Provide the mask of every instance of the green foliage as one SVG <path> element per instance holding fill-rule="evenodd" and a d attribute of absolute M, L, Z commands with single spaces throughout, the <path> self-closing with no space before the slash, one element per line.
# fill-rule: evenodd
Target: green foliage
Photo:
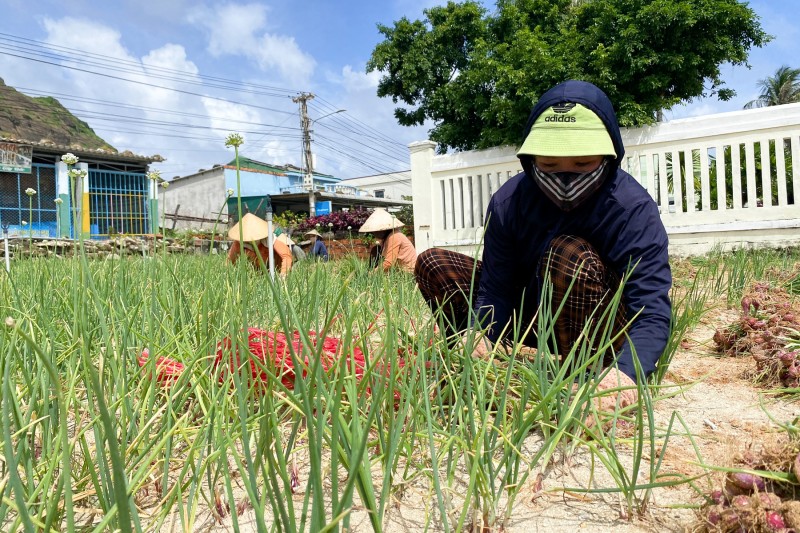
<path fill-rule="evenodd" d="M 118 151 L 94 133 L 88 124 L 74 116 L 54 97 L 31 97 L 21 93 L 3 83 L 0 78 L 0 100 L 3 104 L 0 108 L 0 123 L 5 123 L 4 131 L 0 132 L 0 136 L 28 139 L 49 139 L 57 144 L 68 145 L 78 144 L 88 149 L 100 149 Z"/>
<path fill-rule="evenodd" d="M 774 75 L 760 80 L 757 86 L 761 89 L 761 93 L 758 98 L 747 103 L 744 107 L 747 109 L 761 107 L 766 107 L 800 102 L 800 69 L 794 69 L 784 65 L 777 69 Z"/>
<path fill-rule="evenodd" d="M 426 9 L 424 20 L 401 19 L 392 26 L 377 26 L 386 39 L 374 49 L 366 70 L 382 72 L 377 94 L 403 105 L 394 111 L 400 125 L 435 123 L 429 137 L 439 144 L 439 150 L 484 148 L 504 144 L 518 144 L 530 109 L 544 91 L 566 79 L 582 79 L 596 84 L 607 93 L 615 105 L 622 126 L 652 123 L 661 111 L 692 98 L 715 95 L 726 101 L 735 93 L 724 87 L 719 67 L 722 63 L 745 64 L 750 47 L 763 45 L 771 38 L 763 32 L 758 17 L 747 4 L 736 0 L 599 0 L 584 2 L 568 0 L 498 0 L 496 11 L 490 14 L 476 2 L 469 0 Z"/>
<path fill-rule="evenodd" d="M 414 224 L 414 215 L 413 206 L 409 205 L 407 206 L 403 206 L 395 213 L 398 219 L 404 222 L 403 232 L 407 234 L 413 234 Z M 402 198 L 404 200 L 411 201 L 413 200 L 412 196 L 407 196 L 403 195 Z"/>
<path fill-rule="evenodd" d="M 302 222 L 306 219 L 306 215 L 294 213 L 290 210 L 287 210 L 279 214 L 273 215 L 273 224 L 277 227 L 288 229 L 297 227 Z"/>

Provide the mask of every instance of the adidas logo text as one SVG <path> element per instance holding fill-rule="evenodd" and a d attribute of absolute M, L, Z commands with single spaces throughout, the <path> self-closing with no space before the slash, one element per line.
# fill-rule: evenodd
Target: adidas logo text
<path fill-rule="evenodd" d="M 576 117 L 572 116 L 563 116 L 551 115 L 553 116 L 548 116 L 544 118 L 544 122 L 572 122 L 572 123 L 576 122 Z"/>

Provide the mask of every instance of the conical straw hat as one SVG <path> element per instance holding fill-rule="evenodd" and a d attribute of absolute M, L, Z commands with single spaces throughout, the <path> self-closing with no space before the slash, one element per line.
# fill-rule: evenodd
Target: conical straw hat
<path fill-rule="evenodd" d="M 318 237 L 322 237 L 320 233 L 315 230 L 310 230 L 305 233 L 306 236 L 311 235 L 317 236 Z"/>
<path fill-rule="evenodd" d="M 239 230 L 240 223 L 242 228 L 242 237 L 245 242 L 257 241 L 266 238 L 269 234 L 268 223 L 262 219 L 251 213 L 246 213 L 241 221 L 234 225 L 228 232 L 228 237 L 232 240 L 238 241 L 240 237 Z"/>
<path fill-rule="evenodd" d="M 276 237 L 276 240 L 280 241 L 287 245 L 287 246 L 291 246 L 295 244 L 293 240 L 285 233 L 281 233 L 280 235 Z"/>
<path fill-rule="evenodd" d="M 385 209 L 377 208 L 374 211 L 365 222 L 358 231 L 362 233 L 368 233 L 389 230 L 404 226 L 404 223 L 397 218 L 386 211 Z"/>

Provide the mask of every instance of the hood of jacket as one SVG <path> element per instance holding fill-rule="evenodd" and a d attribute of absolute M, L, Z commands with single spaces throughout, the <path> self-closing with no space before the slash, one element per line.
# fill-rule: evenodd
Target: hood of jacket
<path fill-rule="evenodd" d="M 617 156 L 614 162 L 617 169 L 624 156 L 624 148 L 616 115 L 611 101 L 603 91 L 591 83 L 577 80 L 569 80 L 553 87 L 543 94 L 531 111 L 524 130 L 523 140 L 527 138 L 533 125 L 538 117 L 547 109 L 557 104 L 566 102 L 579 103 L 591 110 L 602 120 L 612 140 Z"/>

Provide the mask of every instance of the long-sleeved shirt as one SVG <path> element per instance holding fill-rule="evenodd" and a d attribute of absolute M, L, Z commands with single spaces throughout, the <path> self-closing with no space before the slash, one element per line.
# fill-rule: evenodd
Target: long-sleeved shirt
<path fill-rule="evenodd" d="M 292 264 L 292 254 L 288 246 L 281 241 L 275 240 L 273 243 L 273 254 L 276 270 L 282 275 L 286 275 L 291 268 Z M 258 270 L 261 266 L 261 259 L 267 269 L 269 264 L 269 250 L 267 245 L 261 240 L 256 247 L 261 258 L 260 260 L 251 246 L 245 246 L 244 252 L 251 264 Z M 240 255 L 240 243 L 234 240 L 228 253 L 228 259 L 232 264 L 236 263 Z"/>
<path fill-rule="evenodd" d="M 618 357 L 618 368 L 635 381 L 636 375 L 633 359 L 634 348 L 646 376 L 653 372 L 668 340 L 671 310 L 669 295 L 671 284 L 667 235 L 656 205 L 647 191 L 619 166 L 625 152 L 612 104 L 599 89 L 585 82 L 569 81 L 545 93 L 534 108 L 528 122 L 528 130 L 545 109 L 563 102 L 580 103 L 592 110 L 603 120 L 614 144 L 617 157 L 609 175 L 594 196 L 572 211 L 564 212 L 544 195 L 528 172 L 520 173 L 501 186 L 491 199 L 487 211 L 484 239 L 483 266 L 478 293 L 474 307 L 483 324 L 494 322 L 488 337 L 495 341 L 513 313 L 524 303 L 527 309 L 539 301 L 543 282 L 536 273 L 540 261 L 555 236 L 574 235 L 585 239 L 593 245 L 607 266 L 621 279 L 632 269 L 622 291 L 628 318 L 636 317 L 628 332 L 629 338 Z"/>
<path fill-rule="evenodd" d="M 330 258 L 326 247 L 323 241 L 319 238 L 315 240 L 315 241 L 310 252 L 310 255 L 315 258 L 322 259 L 320 260 L 326 261 Z"/>
<path fill-rule="evenodd" d="M 384 240 L 382 247 L 383 263 L 383 270 L 387 271 L 395 264 L 404 271 L 413 273 L 416 264 L 417 254 L 414 246 L 406 236 L 398 231 L 391 231 Z"/>

